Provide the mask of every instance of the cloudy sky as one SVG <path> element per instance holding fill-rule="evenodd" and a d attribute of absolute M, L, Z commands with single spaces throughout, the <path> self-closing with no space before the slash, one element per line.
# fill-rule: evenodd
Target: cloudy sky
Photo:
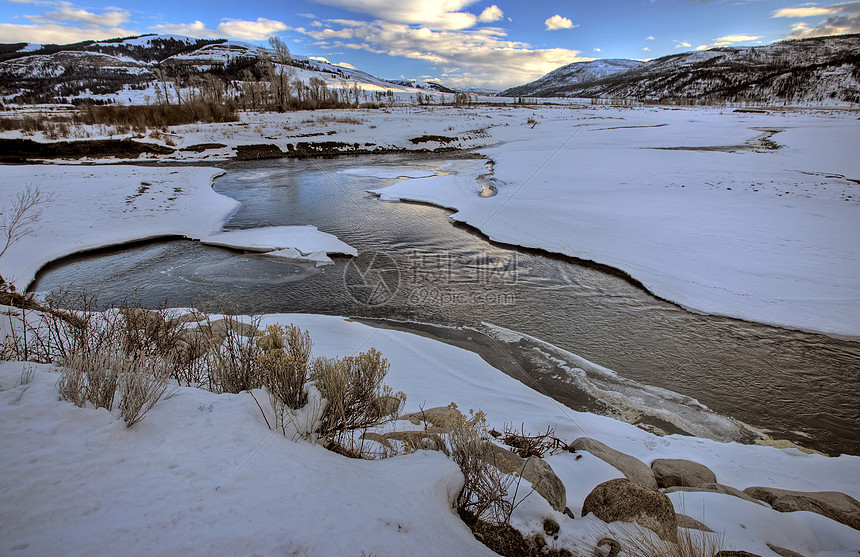
<path fill-rule="evenodd" d="M 525 83 L 567 63 L 598 58 L 623 58 L 644 59 L 717 46 L 761 45 L 788 38 L 860 32 L 860 1 L 834 3 L 775 0 L 258 0 L 247 2 L 232 0 L 82 0 L 78 2 L 47 0 L 0 0 L 0 42 L 63 43 L 151 33 L 168 33 L 199 37 L 227 38 L 261 44 L 273 35 L 285 40 L 293 53 L 320 57 L 388 78 L 438 79 L 454 85 L 499 88 Z"/>

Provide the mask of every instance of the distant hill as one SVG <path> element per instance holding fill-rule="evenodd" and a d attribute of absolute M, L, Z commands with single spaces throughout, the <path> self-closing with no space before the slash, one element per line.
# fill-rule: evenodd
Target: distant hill
<path fill-rule="evenodd" d="M 614 98 L 659 101 L 686 99 L 693 101 L 745 101 L 794 104 L 831 104 L 860 103 L 860 35 L 855 34 L 778 42 L 768 46 L 739 48 L 720 48 L 667 56 L 645 63 L 628 60 L 607 60 L 571 64 L 553 71 L 535 82 L 503 91 L 500 96 Z"/>
<path fill-rule="evenodd" d="M 186 82 L 194 77 L 213 76 L 227 83 L 260 78 L 266 72 L 262 57 L 273 55 L 269 49 L 227 39 L 205 40 L 173 35 L 146 35 L 98 42 L 90 41 L 66 45 L 34 45 L 23 43 L 0 45 L 0 92 L 3 102 L 35 103 L 74 102 L 84 100 L 109 101 L 116 97 L 124 101 L 143 102 L 143 96 L 135 92 L 146 91 L 151 95 L 159 73 L 167 79 Z M 329 85 L 357 84 L 365 90 L 407 92 L 411 93 L 416 91 L 407 85 L 395 85 L 364 72 L 293 54 L 289 63 L 295 76 L 306 81 L 312 77 L 320 78 Z"/>
<path fill-rule="evenodd" d="M 206 40 L 174 35 L 144 35 L 98 42 L 90 41 L 64 45 L 0 44 L 0 97 L 2 101 L 19 103 L 118 102 L 137 104 L 153 98 L 157 80 L 181 81 L 184 85 L 196 77 L 214 76 L 226 84 L 264 78 L 266 71 L 264 57 L 276 58 L 269 49 L 245 43 L 223 39 Z M 416 94 L 420 91 L 454 93 L 454 89 L 435 82 L 417 82 L 413 80 L 387 81 L 365 72 L 298 55 L 292 55 L 289 63 L 294 76 L 306 82 L 313 77 L 325 81 L 327 86 L 336 88 L 351 87 L 356 84 L 374 97 L 390 91 Z"/>
<path fill-rule="evenodd" d="M 615 74 L 644 66 L 645 62 L 621 59 L 607 59 L 585 62 L 577 62 L 561 67 L 530 83 L 503 91 L 500 95 L 509 97 L 528 96 L 546 97 L 561 96 L 572 87 L 597 81 Z"/>

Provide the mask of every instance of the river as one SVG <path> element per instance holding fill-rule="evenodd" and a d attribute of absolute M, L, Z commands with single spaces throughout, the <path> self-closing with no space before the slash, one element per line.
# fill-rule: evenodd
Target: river
<path fill-rule="evenodd" d="M 349 175 L 340 171 L 360 166 L 397 165 L 451 172 L 475 161 L 391 156 L 314 160 L 279 160 L 223 164 L 228 173 L 214 181 L 215 190 L 243 203 L 224 228 L 237 229 L 271 225 L 312 224 L 356 247 L 359 258 L 335 257 L 335 265 L 321 267 L 206 246 L 187 240 L 155 241 L 68 258 L 45 268 L 33 288 L 41 293 L 71 285 L 99 293 L 101 303 L 118 303 L 134 295 L 139 303 L 150 306 L 223 302 L 243 313 L 313 312 L 366 318 L 373 324 L 410 329 L 477 351 L 497 367 L 574 408 L 612 414 L 656 431 L 692 433 L 727 440 L 748 440 L 747 431 L 726 416 L 769 433 L 830 454 L 860 454 L 860 392 L 860 342 L 691 312 L 657 299 L 618 272 L 565 258 L 493 243 L 467 227 L 453 223 L 446 210 L 416 203 L 386 203 L 364 191 L 393 181 Z"/>

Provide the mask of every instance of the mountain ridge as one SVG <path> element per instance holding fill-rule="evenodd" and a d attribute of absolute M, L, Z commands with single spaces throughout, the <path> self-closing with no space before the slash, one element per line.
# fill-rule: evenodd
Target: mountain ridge
<path fill-rule="evenodd" d="M 683 99 L 700 102 L 730 101 L 781 102 L 788 104 L 831 103 L 860 103 L 860 35 L 855 34 L 786 41 L 755 47 L 726 47 L 668 55 L 627 69 L 591 79 L 577 79 L 579 70 L 600 61 L 573 63 L 558 69 L 533 82 L 503 91 L 499 96 L 606 98 L 632 99 L 646 101 L 662 101 Z"/>

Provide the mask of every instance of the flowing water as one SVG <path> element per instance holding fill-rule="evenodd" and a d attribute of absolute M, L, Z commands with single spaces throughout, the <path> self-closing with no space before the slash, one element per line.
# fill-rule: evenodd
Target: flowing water
<path fill-rule="evenodd" d="M 284 160 L 229 164 L 214 186 L 217 191 L 243 202 L 225 228 L 238 229 L 272 225 L 312 224 L 359 249 L 359 258 L 340 257 L 326 267 L 211 247 L 187 240 L 157 241 L 65 259 L 42 271 L 34 289 L 42 292 L 77 284 L 97 293 L 103 303 L 128 299 L 137 287 L 136 300 L 152 307 L 165 303 L 184 307 L 211 300 L 228 301 L 241 313 L 308 312 L 363 317 L 379 325 L 406 328 L 472 349 L 505 371 L 574 408 L 596 410 L 667 432 L 680 431 L 722 439 L 748 439 L 743 428 L 719 415 L 731 417 L 780 437 L 826 452 L 860 454 L 860 342 L 693 313 L 657 299 L 615 272 L 563 258 L 490 243 L 483 236 L 452 222 L 445 210 L 420 204 L 383 202 L 364 191 L 393 181 L 350 175 L 341 170 L 378 165 L 404 165 L 449 171 L 478 162 L 467 160 L 446 161 L 389 156 L 310 161 Z"/>

